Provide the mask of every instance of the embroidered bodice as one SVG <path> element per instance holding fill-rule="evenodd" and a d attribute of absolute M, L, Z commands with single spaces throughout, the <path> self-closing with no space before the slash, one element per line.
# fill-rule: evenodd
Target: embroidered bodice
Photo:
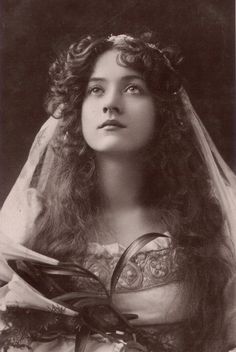
<path fill-rule="evenodd" d="M 132 314 L 136 316 L 130 323 L 134 325 L 137 332 L 139 341 L 144 345 L 148 345 L 152 351 L 159 351 L 183 352 L 184 342 L 189 340 L 188 331 L 185 320 L 185 310 L 183 288 L 182 283 L 183 279 L 184 267 L 186 264 L 186 257 L 183 247 L 174 247 L 170 236 L 166 237 L 159 237 L 149 242 L 131 257 L 124 267 L 115 288 L 115 292 L 112 296 L 112 301 L 117 310 L 126 316 Z M 109 291 L 112 275 L 118 262 L 125 250 L 125 248 L 117 243 L 107 245 L 103 245 L 93 242 L 88 245 L 87 255 L 83 266 L 98 277 Z M 57 283 L 64 285 L 65 290 L 69 293 L 78 292 L 97 292 L 102 291 L 101 286 L 97 281 L 85 276 L 71 275 L 67 275 L 66 280 L 62 277 Z M 104 324 L 99 320 L 106 321 L 110 324 L 110 312 L 98 307 L 95 316 L 99 323 Z M 74 322 L 74 316 L 64 316 L 59 326 L 72 329 Z M 125 341 L 131 337 L 125 335 L 120 338 Z M 72 346 L 75 344 L 72 340 Z"/>
<path fill-rule="evenodd" d="M 183 277 L 181 267 L 183 268 L 184 254 L 183 249 L 179 247 L 172 247 L 171 238 L 167 238 L 159 238 L 151 242 L 130 259 L 130 260 L 123 270 L 116 286 L 116 291 L 117 293 L 138 291 L 160 286 L 179 281 Z M 93 242 L 88 245 L 88 254 L 84 263 L 85 268 L 89 270 L 99 277 L 108 289 L 109 289 L 112 274 L 119 259 L 125 248 L 117 243 L 107 245 L 103 245 Z M 72 278 L 74 285 L 78 288 L 92 287 L 99 289 L 99 284 L 96 288 L 96 282 L 87 280 L 78 281 L 76 278 Z"/>

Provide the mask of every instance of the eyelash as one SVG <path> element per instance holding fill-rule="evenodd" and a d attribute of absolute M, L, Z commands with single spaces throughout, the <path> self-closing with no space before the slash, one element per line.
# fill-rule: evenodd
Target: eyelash
<path fill-rule="evenodd" d="M 88 92 L 89 96 L 91 94 L 97 95 L 98 93 L 98 92 L 102 91 L 103 93 L 104 89 L 103 88 L 98 86 L 93 86 L 95 87 L 88 88 Z M 94 91 L 97 90 L 97 92 Z"/>
<path fill-rule="evenodd" d="M 139 94 L 143 92 L 142 88 L 139 86 L 135 84 L 132 84 L 128 86 L 128 88 L 127 86 L 125 90 L 127 93 L 128 89 L 133 88 L 136 90 L 138 90 L 138 92 L 131 92 L 131 94 Z"/>
<path fill-rule="evenodd" d="M 88 95 L 94 94 L 92 95 L 99 95 L 102 91 L 102 93 L 106 90 L 102 87 L 98 86 L 95 86 L 88 88 L 88 93 L 87 91 Z M 131 92 L 131 94 L 140 94 L 144 91 L 143 90 L 139 85 L 135 84 L 131 84 L 129 85 L 122 91 L 127 92 L 130 88 L 134 88 L 132 89 L 139 91 L 137 92 Z"/>

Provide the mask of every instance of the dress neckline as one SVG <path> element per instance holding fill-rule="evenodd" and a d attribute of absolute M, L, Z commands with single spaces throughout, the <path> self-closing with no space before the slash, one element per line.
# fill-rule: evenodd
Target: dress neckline
<path fill-rule="evenodd" d="M 88 254 L 94 254 L 94 253 L 98 254 L 102 254 L 105 252 L 111 255 L 113 255 L 123 253 L 126 248 L 128 248 L 116 241 L 111 243 L 107 243 L 103 244 L 96 241 L 92 241 L 88 243 Z M 172 241 L 170 233 L 167 231 L 163 232 L 163 234 L 169 237 L 161 237 L 157 238 L 145 245 L 142 249 L 144 252 L 152 250 L 157 250 L 166 248 L 170 247 Z"/>

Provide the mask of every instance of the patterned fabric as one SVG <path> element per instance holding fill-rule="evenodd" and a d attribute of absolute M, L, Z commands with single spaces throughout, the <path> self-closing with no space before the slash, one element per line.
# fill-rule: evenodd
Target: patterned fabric
<path fill-rule="evenodd" d="M 168 238 L 159 238 L 151 242 L 135 255 L 131 259 L 125 267 L 116 286 L 116 293 L 144 291 L 151 288 L 158 287 L 179 281 L 183 278 L 183 268 L 185 260 L 185 256 L 183 248 L 179 247 L 173 247 L 171 237 Z M 187 333 L 185 322 L 178 323 L 172 324 L 156 324 L 138 328 L 137 336 L 144 346 L 149 346 L 149 349 L 154 352 L 158 351 L 183 352 L 186 344 Z M 91 271 L 101 279 L 107 288 L 109 288 L 112 274 L 119 259 L 125 248 L 117 243 L 106 245 L 102 245 L 94 242 L 89 244 L 87 257 L 84 264 L 85 268 Z M 96 282 L 84 279 L 82 281 L 72 276 L 72 285 L 78 290 L 88 288 L 99 290 L 99 285 L 96 286 Z M 125 341 L 129 341 L 130 337 L 124 335 L 120 337 Z"/>
<path fill-rule="evenodd" d="M 158 238 L 150 242 L 131 258 L 125 267 L 115 289 L 117 293 L 142 293 L 146 295 L 150 288 L 164 286 L 180 280 L 185 258 L 184 253 L 182 248 L 176 248 L 172 245 L 171 238 Z M 134 345 L 136 340 L 149 351 L 155 352 L 159 351 L 183 352 L 183 342 L 186 336 L 186 327 L 184 323 L 166 324 L 149 324 L 149 326 L 140 326 L 136 327 L 134 336 L 122 330 L 119 340 L 123 343 L 107 341 L 101 342 L 101 336 L 96 337 L 92 335 L 92 339 L 88 344 L 88 352 L 94 351 L 90 344 L 93 342 L 95 351 L 103 351 L 114 352 L 115 347 L 119 351 L 123 346 Z M 88 253 L 84 266 L 99 277 L 107 287 L 109 287 L 111 276 L 115 267 L 125 248 L 117 243 L 109 245 L 103 245 L 96 243 L 90 243 L 88 247 Z M 87 291 L 90 286 L 93 290 L 97 290 L 96 281 L 87 279 L 79 280 L 72 276 L 71 282 L 66 281 L 66 286 L 71 286 L 71 292 L 78 291 L 84 287 Z M 71 340 L 64 350 L 64 342 L 59 344 L 55 341 L 56 351 L 66 352 L 73 351 L 75 342 Z M 32 346 L 34 351 L 54 351 L 52 344 L 36 343 Z M 69 315 L 64 317 L 62 323 L 72 331 L 74 317 Z M 105 313 L 103 310 L 102 317 L 104 318 Z M 68 339 L 65 336 L 65 344 Z M 122 295 L 124 300 L 126 295 Z M 132 350 L 137 351 L 132 346 Z"/>
<path fill-rule="evenodd" d="M 129 262 L 125 267 L 117 284 L 116 291 L 118 293 L 130 291 L 137 291 L 159 286 L 165 285 L 171 282 L 180 281 L 183 275 L 181 268 L 183 268 L 184 262 L 184 253 L 182 247 L 174 248 L 171 244 L 170 237 L 167 240 L 159 239 L 155 241 L 131 258 Z M 97 243 L 90 243 L 87 257 L 84 264 L 85 268 L 92 272 L 101 279 L 107 288 L 109 288 L 111 277 L 115 267 L 124 249 L 123 247 L 116 243 L 104 246 Z M 73 285 L 78 289 L 90 287 L 100 289 L 98 284 L 96 288 L 96 282 L 84 279 L 79 281 L 75 278 L 72 277 Z"/>

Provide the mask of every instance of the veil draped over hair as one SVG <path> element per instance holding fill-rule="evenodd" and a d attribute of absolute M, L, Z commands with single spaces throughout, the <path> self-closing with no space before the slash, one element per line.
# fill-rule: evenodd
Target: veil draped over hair
<path fill-rule="evenodd" d="M 32 234 L 35 222 L 42 210 L 42 202 L 40 197 L 40 193 L 44 188 L 48 177 L 50 177 L 50 167 L 53 161 L 52 139 L 60 125 L 60 120 L 50 117 L 41 128 L 36 137 L 30 151 L 27 161 L 22 170 L 16 182 L 2 207 L 0 215 L 0 280 L 7 282 L 13 281 L 18 282 L 18 291 L 20 286 L 24 285 L 23 279 L 19 285 L 19 278 L 14 278 L 15 274 L 7 264 L 7 260 L 13 257 L 26 258 L 49 264 L 57 264 L 57 260 L 46 257 L 28 249 L 22 245 Z M 217 198 L 224 217 L 224 232 L 227 242 L 232 250 L 232 256 L 231 260 L 233 269 L 235 269 L 236 237 L 236 176 L 226 164 L 220 155 L 217 149 L 194 109 L 184 88 L 182 88 L 176 93 L 180 103 L 180 110 L 177 112 L 183 116 L 191 125 L 195 134 L 197 146 L 201 155 L 204 164 L 208 171 L 212 187 L 213 192 Z M 235 296 L 233 288 L 236 280 L 233 279 L 226 292 L 230 307 L 227 314 L 231 323 L 236 324 L 236 319 Z M 38 307 L 49 307 L 49 302 L 42 302 L 39 300 L 38 293 L 27 288 L 32 301 L 32 296 L 35 295 Z M 9 283 L 7 288 L 3 286 L 0 290 L 0 306 L 5 304 L 4 298 L 11 290 Z M 43 160 L 38 177 L 38 182 L 36 186 L 32 188 L 32 180 L 37 168 L 43 157 Z M 59 106 L 54 114 L 56 116 L 62 112 L 63 107 Z M 73 314 L 73 312 L 68 310 L 65 314 Z"/>
<path fill-rule="evenodd" d="M 51 147 L 51 141 L 60 123 L 60 119 L 50 117 L 43 125 L 36 136 L 32 146 L 27 160 L 17 180 L 2 207 L 0 214 L 0 230 L 3 237 L 7 236 L 12 241 L 16 243 L 21 243 L 25 242 L 31 231 L 35 221 L 41 210 L 40 193 L 44 188 L 50 173 L 50 169 L 53 159 L 53 151 Z M 225 219 L 225 234 L 233 250 L 235 256 L 236 249 L 236 176 L 224 161 L 193 107 L 185 90 L 182 87 L 177 94 L 181 102 L 181 109 L 176 113 L 184 114 L 185 119 L 190 122 L 195 134 L 197 145 L 210 177 L 211 181 L 212 189 L 218 200 Z M 44 160 L 38 176 L 37 186 L 35 188 L 31 187 L 32 178 L 40 161 L 44 155 Z M 54 114 L 54 117 L 61 114 L 63 108 L 61 103 Z"/>

